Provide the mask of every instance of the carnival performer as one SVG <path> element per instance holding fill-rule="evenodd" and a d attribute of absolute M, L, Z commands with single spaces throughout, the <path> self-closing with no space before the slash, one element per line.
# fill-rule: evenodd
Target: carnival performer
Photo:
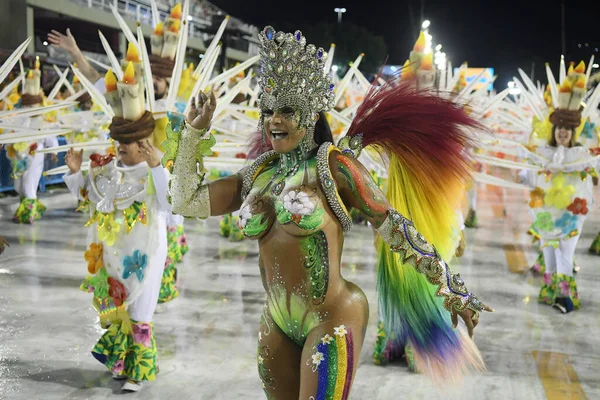
<path fill-rule="evenodd" d="M 582 123 L 581 102 L 585 88 L 585 68 L 581 63 L 575 70 L 571 70 L 560 86 L 558 96 L 556 109 L 550 114 L 549 120 L 552 125 L 552 130 L 547 146 L 531 149 L 524 148 L 530 163 L 540 167 L 541 171 L 529 171 L 524 180 L 532 188 L 530 206 L 532 212 L 535 216 L 533 227 L 540 238 L 546 267 L 538 301 L 558 308 L 563 313 L 568 313 L 581 307 L 573 270 L 575 250 L 585 221 L 593 203 L 593 178 L 598 159 L 576 141 L 576 132 Z"/>
<path fill-rule="evenodd" d="M 7 153 L 12 165 L 12 173 L 15 191 L 20 195 L 20 203 L 13 217 L 14 223 L 31 224 L 42 218 L 47 208 L 38 199 L 37 194 L 44 167 L 45 155 L 37 152 L 46 147 L 54 147 L 59 143 L 56 137 L 52 136 L 36 141 L 15 143 L 7 146 Z M 44 94 L 40 84 L 41 76 L 39 59 L 35 62 L 35 67 L 28 72 L 21 98 L 20 108 L 32 108 L 44 106 Z M 12 119 L 11 123 L 36 130 L 49 126 L 43 115 L 34 117 L 19 117 Z"/>
<path fill-rule="evenodd" d="M 378 269 L 378 283 L 387 330 L 403 334 L 415 349 L 417 369 L 439 378 L 460 375 L 471 367 L 483 368 L 482 359 L 471 339 L 444 326 L 451 313 L 455 326 L 460 315 L 472 334 L 480 310 L 492 311 L 467 290 L 460 276 L 452 274 L 434 247 L 422 237 L 408 219 L 395 210 L 357 159 L 363 146 L 377 144 L 395 157 L 390 168 L 415 180 L 425 202 L 446 194 L 432 192 L 444 179 L 465 178 L 461 172 L 468 168 L 459 155 L 465 144 L 463 128 L 477 124 L 451 103 L 405 85 L 391 83 L 368 93 L 340 149 L 333 145 L 324 112 L 334 107 L 334 94 L 331 79 L 323 70 L 326 54 L 323 49 L 307 44 L 301 32 L 285 34 L 267 26 L 259 35 L 262 64 L 259 71 L 261 130 L 275 150 L 263 154 L 249 167 L 230 177 L 205 185 L 197 171 L 216 139 L 207 132 L 216 104 L 215 96 L 195 98 L 182 130 L 169 135 L 170 149 L 163 158 L 163 165 L 173 164 L 171 195 L 173 212 L 190 217 L 204 218 L 221 215 L 240 209 L 241 227 L 247 237 L 259 240 L 259 270 L 267 296 L 258 336 L 258 370 L 268 399 L 311 398 L 347 398 L 358 364 L 368 319 L 367 297 L 357 286 L 343 279 L 340 273 L 340 263 L 344 234 L 352 225 L 348 210 L 354 207 L 362 210 L 383 240 L 394 252 Z M 398 276 L 402 268 L 423 273 L 444 303 L 449 314 L 433 316 L 425 309 L 433 304 L 426 299 L 414 300 L 404 289 L 416 295 L 425 288 L 404 287 Z M 418 320 L 427 334 L 416 329 Z"/>
<path fill-rule="evenodd" d="M 156 137 L 154 141 L 161 152 L 160 144 L 164 138 L 158 137 L 165 131 L 168 120 L 174 128 L 183 120 L 176 115 L 168 113 L 166 101 L 170 88 L 169 84 L 173 73 L 177 51 L 177 45 L 180 34 L 182 13 L 181 4 L 176 4 L 165 21 L 157 24 L 151 37 L 151 51 L 149 55 L 154 90 L 153 107 L 155 113 L 165 112 L 165 117 L 156 119 Z M 167 222 L 168 254 L 166 260 L 158 303 L 165 304 L 179 296 L 179 292 L 176 286 L 177 276 L 177 265 L 189 249 L 184 231 L 184 218 L 176 215 L 168 215 Z M 48 35 L 49 42 L 67 51 L 78 65 L 78 69 L 83 73 L 90 82 L 95 82 L 95 86 L 101 93 L 105 92 L 105 81 L 89 63 L 79 48 L 71 32 L 68 28 L 65 35 L 55 30 Z M 183 113 L 189 90 L 195 83 L 186 68 L 183 75 L 188 79 L 182 79 L 182 84 L 172 90 L 177 90 L 180 95 L 175 105 Z M 139 59 L 139 54 L 134 45 L 130 43 L 127 51 L 131 59 Z M 161 306 L 158 311 L 164 311 L 165 306 Z"/>
<path fill-rule="evenodd" d="M 153 144 L 155 124 L 152 114 L 143 108 L 146 103 L 142 71 L 133 61 L 128 60 L 121 83 L 110 70 L 106 77 L 106 98 L 115 113 L 109 128 L 111 138 L 118 143 L 118 162 L 113 155 L 92 155 L 89 170 L 85 178 L 81 170 L 82 152 L 69 151 L 65 159 L 70 171 L 64 179 L 71 192 L 81 200 L 90 199 L 89 247 L 85 254 L 90 274 L 81 286 L 93 294 L 93 303 L 99 314 L 102 327 L 107 329 L 92 350 L 92 354 L 112 372 L 115 379 L 127 379 L 123 391 L 139 391 L 143 381 L 154 380 L 157 372 L 157 353 L 152 320 L 158 301 L 161 282 L 167 254 L 166 220 L 171 211 L 167 198 L 168 174 L 160 164 L 160 155 Z"/>

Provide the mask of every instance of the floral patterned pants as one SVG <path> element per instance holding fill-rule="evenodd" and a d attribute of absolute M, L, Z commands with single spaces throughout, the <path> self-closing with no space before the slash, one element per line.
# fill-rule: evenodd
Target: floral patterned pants
<path fill-rule="evenodd" d="M 132 320 L 133 332 L 123 333 L 121 324 L 110 325 L 94 347 L 92 351 L 93 356 L 115 374 L 125 376 L 130 379 L 138 382 L 143 381 L 154 380 L 157 372 L 157 351 L 153 333 L 153 323 L 137 322 Z"/>

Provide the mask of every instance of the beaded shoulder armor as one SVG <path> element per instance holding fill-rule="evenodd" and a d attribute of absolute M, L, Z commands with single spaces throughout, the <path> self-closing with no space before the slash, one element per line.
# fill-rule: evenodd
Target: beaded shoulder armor
<path fill-rule="evenodd" d="M 336 146 L 329 142 L 321 144 L 317 154 L 317 166 L 319 182 L 326 197 L 329 205 L 338 219 L 345 233 L 352 228 L 353 224 L 349 212 L 343 202 L 339 195 L 336 183 L 331 172 L 329 161 L 330 154 L 334 151 L 341 152 Z"/>

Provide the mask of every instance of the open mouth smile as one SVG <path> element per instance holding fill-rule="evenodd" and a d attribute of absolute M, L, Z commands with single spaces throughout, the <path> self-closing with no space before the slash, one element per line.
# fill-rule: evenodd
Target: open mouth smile
<path fill-rule="evenodd" d="M 288 134 L 289 133 L 277 130 L 273 130 L 275 131 L 271 131 L 271 135 L 274 140 L 281 140 L 287 138 Z"/>

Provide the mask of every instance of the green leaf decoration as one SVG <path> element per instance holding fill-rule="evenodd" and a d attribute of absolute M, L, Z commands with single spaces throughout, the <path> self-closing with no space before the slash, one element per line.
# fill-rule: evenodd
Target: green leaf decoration
<path fill-rule="evenodd" d="M 324 219 L 324 209 L 318 207 L 312 214 L 303 216 L 300 220 L 298 226 L 305 230 L 311 231 L 316 229 L 323 223 Z"/>
<path fill-rule="evenodd" d="M 104 267 L 99 270 L 97 274 L 91 277 L 90 283 L 94 288 L 94 296 L 99 298 L 104 299 L 108 297 L 109 288 L 108 279 L 108 273 Z"/>
<path fill-rule="evenodd" d="M 203 157 L 213 155 L 213 151 L 210 149 L 217 143 L 215 138 L 211 133 L 208 139 L 201 140 L 198 146 L 198 151 L 196 157 L 197 162 L 200 164 L 200 171 L 204 170 Z"/>
<path fill-rule="evenodd" d="M 138 221 L 145 225 L 147 224 L 147 213 L 146 204 L 143 202 L 135 202 L 127 208 L 123 210 L 123 214 L 126 224 L 126 230 L 128 234 L 133 228 Z"/>
<path fill-rule="evenodd" d="M 277 201 L 276 204 L 276 209 L 277 219 L 280 224 L 283 225 L 290 223 L 292 220 L 292 215 L 288 210 L 284 208 L 283 204 L 281 201 Z"/>
<path fill-rule="evenodd" d="M 251 237 L 257 236 L 263 232 L 267 229 L 267 222 L 265 218 L 263 213 L 254 215 L 247 221 L 246 225 L 243 230 L 244 230 L 245 234 Z"/>
<path fill-rule="evenodd" d="M 169 161 L 174 162 L 178 151 L 179 142 L 181 137 L 181 132 L 172 129 L 171 123 L 168 123 L 166 130 L 166 135 L 167 139 L 161 144 L 165 151 L 165 153 L 161 161 L 162 166 L 166 168 Z"/>

